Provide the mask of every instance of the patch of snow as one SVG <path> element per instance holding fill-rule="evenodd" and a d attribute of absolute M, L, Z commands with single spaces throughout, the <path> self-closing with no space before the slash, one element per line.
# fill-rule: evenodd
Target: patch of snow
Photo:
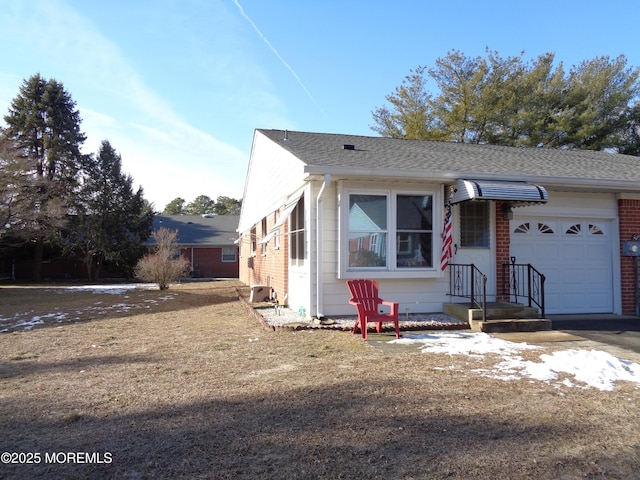
<path fill-rule="evenodd" d="M 146 284 L 141 283 L 137 284 L 117 284 L 95 285 L 89 285 L 67 286 L 61 287 L 54 289 L 62 293 L 87 292 L 98 294 L 108 294 L 119 295 L 135 289 L 140 289 L 151 290 L 159 288 L 157 284 Z"/>
<path fill-rule="evenodd" d="M 502 356 L 502 360 L 490 369 L 479 369 L 473 370 L 484 376 L 507 381 L 528 378 L 549 383 L 557 381 L 559 385 L 570 387 L 581 386 L 585 388 L 591 387 L 607 391 L 613 390 L 617 381 L 626 381 L 640 384 L 640 364 L 620 359 L 609 353 L 597 350 L 564 350 L 540 355 L 540 362 L 526 361 L 517 353 L 526 350 L 533 350 L 541 348 L 524 343 L 510 342 L 493 337 L 485 333 L 457 332 L 432 333 L 434 334 L 420 335 L 405 334 L 401 339 L 388 341 L 392 343 L 419 346 L 421 352 L 456 355 L 466 355 L 478 358 L 490 354 Z M 576 383 L 565 377 L 572 376 Z"/>
<path fill-rule="evenodd" d="M 137 308 L 150 308 L 149 303 L 157 304 L 161 301 L 168 301 L 175 298 L 175 294 L 166 294 L 154 300 L 146 300 L 147 304 L 115 303 L 107 303 L 100 301 L 95 302 L 92 306 L 76 309 L 71 317 L 70 312 L 60 313 L 50 313 L 35 315 L 33 311 L 28 311 L 16 313 L 11 317 L 0 317 L 0 334 L 18 330 L 27 331 L 38 325 L 77 321 L 84 315 L 88 313 L 95 315 L 105 315 L 109 313 L 125 313 Z M 144 289 L 149 290 L 158 289 L 157 284 L 114 284 L 112 285 L 91 285 L 65 286 L 52 289 L 57 292 L 67 294 L 82 292 L 89 292 L 95 294 L 103 294 L 120 295 L 126 299 L 130 297 L 124 294 L 134 289 Z"/>
<path fill-rule="evenodd" d="M 447 332 L 422 335 L 413 334 L 405 334 L 402 338 L 390 341 L 389 343 L 393 343 L 409 345 L 416 344 L 421 346 L 420 350 L 424 353 L 446 353 L 454 355 L 461 354 L 477 357 L 481 357 L 486 354 L 491 353 L 507 355 L 520 350 L 525 350 L 536 349 L 537 347 L 523 343 L 518 343 L 510 342 L 495 338 L 485 333 L 455 332 Z"/>

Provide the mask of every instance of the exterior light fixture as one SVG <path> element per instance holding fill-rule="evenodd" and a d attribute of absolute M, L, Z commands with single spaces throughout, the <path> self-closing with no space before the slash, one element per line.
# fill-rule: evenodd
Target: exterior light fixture
<path fill-rule="evenodd" d="M 509 203 L 503 203 L 502 206 L 503 219 L 506 220 L 512 220 L 513 218 L 513 214 L 512 205 Z"/>

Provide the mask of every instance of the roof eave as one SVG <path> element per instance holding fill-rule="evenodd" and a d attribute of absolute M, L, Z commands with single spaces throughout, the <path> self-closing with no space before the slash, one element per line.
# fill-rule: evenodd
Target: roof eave
<path fill-rule="evenodd" d="M 314 176 L 324 177 L 325 173 L 337 177 L 371 178 L 376 179 L 381 178 L 388 179 L 392 178 L 412 180 L 421 179 L 426 181 L 447 183 L 460 178 L 465 179 L 519 181 L 538 183 L 550 188 L 567 188 L 591 190 L 601 190 L 615 192 L 640 192 L 640 183 L 635 181 L 611 179 L 598 179 L 571 177 L 552 177 L 539 175 L 486 173 L 475 172 L 429 171 L 422 169 L 402 169 L 349 167 L 339 166 L 326 166 L 306 165 L 304 171 L 307 175 L 307 179 Z"/>

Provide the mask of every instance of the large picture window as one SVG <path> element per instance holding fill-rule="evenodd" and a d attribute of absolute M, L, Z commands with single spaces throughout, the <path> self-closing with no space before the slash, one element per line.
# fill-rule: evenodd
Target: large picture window
<path fill-rule="evenodd" d="M 373 194 L 349 193 L 347 223 L 348 269 L 353 271 L 366 269 L 387 270 L 397 270 L 433 267 L 433 196 L 429 195 L 387 192 Z"/>

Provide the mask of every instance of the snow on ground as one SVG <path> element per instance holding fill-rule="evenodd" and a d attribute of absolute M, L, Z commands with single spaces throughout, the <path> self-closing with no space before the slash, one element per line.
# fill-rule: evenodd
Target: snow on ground
<path fill-rule="evenodd" d="M 60 293 L 89 292 L 97 294 L 111 294 L 118 295 L 136 289 L 158 289 L 158 284 L 137 284 L 132 284 L 92 285 L 81 285 L 73 286 L 57 287 L 54 289 Z"/>
<path fill-rule="evenodd" d="M 464 355 L 482 359 L 489 354 L 501 357 L 501 361 L 489 369 L 475 369 L 474 372 L 487 377 L 505 380 L 528 378 L 561 386 L 586 388 L 593 387 L 602 390 L 613 390 L 617 381 L 627 381 L 640 384 L 640 364 L 620 359 L 604 351 L 573 349 L 540 354 L 540 362 L 525 360 L 518 353 L 527 350 L 545 350 L 541 347 L 518 342 L 511 342 L 493 337 L 485 333 L 463 331 L 435 331 L 425 334 L 404 333 L 402 337 L 388 342 L 410 346 L 416 346 L 424 353 L 458 355 Z M 20 330 L 27 331 L 38 325 L 78 321 L 84 317 L 126 312 L 136 308 L 150 308 L 151 304 L 172 299 L 174 295 L 170 293 L 155 300 L 144 300 L 142 305 L 123 302 L 110 302 L 97 301 L 93 305 L 68 312 L 54 312 L 37 315 L 32 311 L 17 313 L 9 317 L 0 316 L 0 333 Z M 279 309 L 267 308 L 259 311 L 269 326 L 283 326 L 294 324 L 315 328 L 335 328 L 348 331 L 353 327 L 355 316 L 336 317 L 321 323 L 307 317 L 304 311 L 295 311 L 284 308 Z M 114 285 L 92 285 L 55 288 L 62 293 L 89 292 L 96 294 L 120 295 L 125 299 L 130 297 L 125 294 L 136 288 L 157 288 L 157 285 L 141 284 L 118 284 Z M 432 328 L 440 326 L 445 329 L 456 325 L 459 321 L 443 314 L 412 314 L 400 319 L 405 328 Z"/>
<path fill-rule="evenodd" d="M 489 354 L 499 355 L 503 360 L 489 369 L 475 369 L 474 372 L 487 377 L 505 380 L 529 378 L 557 385 L 586 388 L 591 387 L 609 391 L 613 390 L 617 381 L 627 381 L 640 384 L 640 364 L 620 359 L 609 353 L 597 350 L 572 349 L 540 354 L 540 362 L 525 360 L 517 353 L 526 350 L 539 350 L 543 348 L 523 343 L 511 342 L 493 337 L 485 333 L 461 332 L 436 332 L 427 334 L 406 334 L 400 339 L 388 342 L 407 345 L 417 345 L 422 353 L 431 353 L 455 355 L 466 355 L 482 359 Z M 567 377 L 573 377 L 573 381 Z"/>
<path fill-rule="evenodd" d="M 0 333 L 4 333 L 22 330 L 27 331 L 39 325 L 58 323 L 69 323 L 75 321 L 79 321 L 88 317 L 93 318 L 115 313 L 127 313 L 134 309 L 147 309 L 160 301 L 165 301 L 173 299 L 176 294 L 169 293 L 154 300 L 148 299 L 143 301 L 143 305 L 133 303 L 121 302 L 110 303 L 101 301 L 97 301 L 92 305 L 70 311 L 36 314 L 32 311 L 20 312 L 8 317 L 3 316 L 0 311 Z M 126 294 L 135 289 L 158 289 L 157 284 L 115 284 L 113 285 L 89 285 L 57 287 L 50 289 L 62 294 L 68 294 L 80 292 L 86 292 L 97 294 L 121 295 L 123 299 L 131 298 Z"/>

